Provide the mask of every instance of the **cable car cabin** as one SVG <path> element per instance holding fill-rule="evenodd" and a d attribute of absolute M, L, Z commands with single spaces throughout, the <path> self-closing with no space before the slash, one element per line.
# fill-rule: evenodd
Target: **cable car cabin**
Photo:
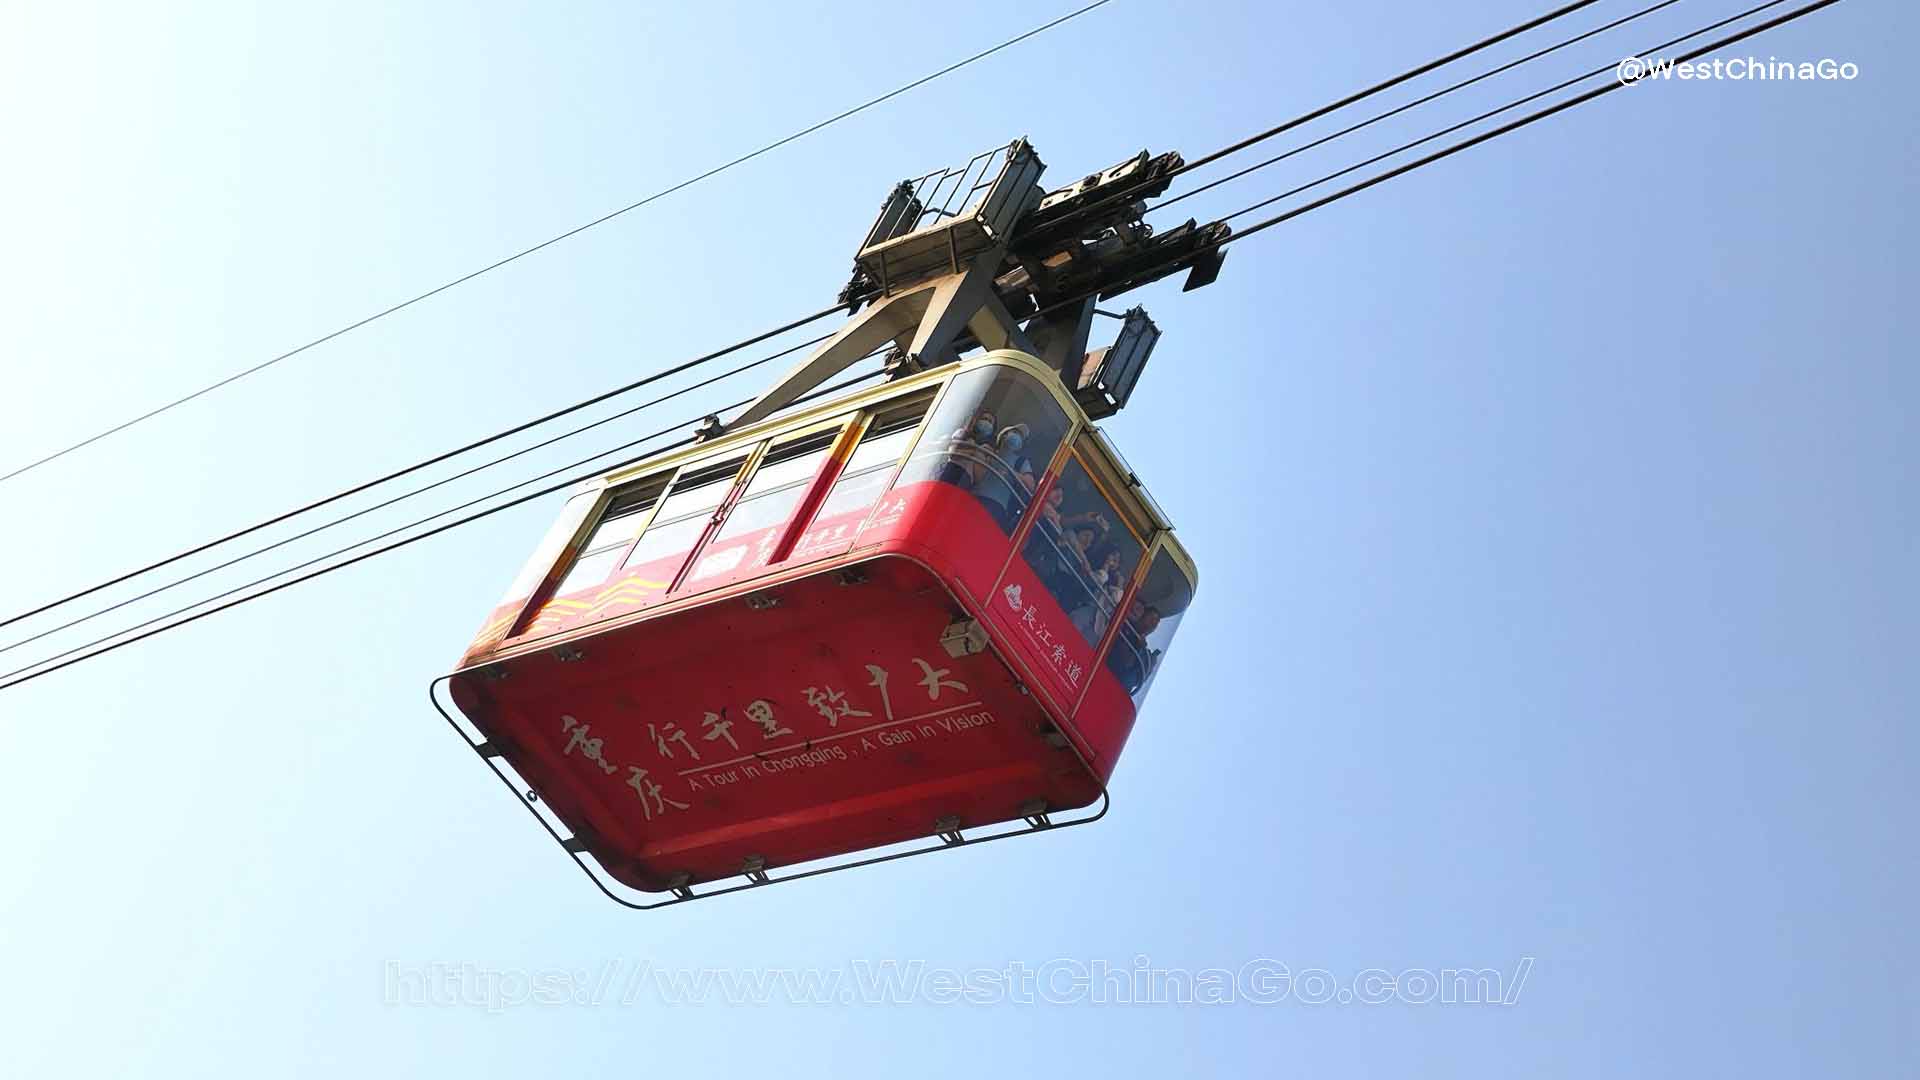
<path fill-rule="evenodd" d="M 1196 580 L 1193 566 L 1154 503 L 1050 370 L 1025 353 L 996 351 L 819 403 L 609 475 L 580 489 L 450 677 L 452 699 L 479 732 L 478 750 L 510 765 L 574 836 L 564 842 L 630 888 L 690 895 L 690 886 L 890 845 L 1024 819 L 1035 828 L 1100 799 Z"/>

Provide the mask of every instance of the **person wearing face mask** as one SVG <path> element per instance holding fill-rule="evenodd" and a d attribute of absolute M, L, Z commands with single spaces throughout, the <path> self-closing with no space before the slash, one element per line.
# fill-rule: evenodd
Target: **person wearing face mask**
<path fill-rule="evenodd" d="M 975 458 L 982 448 L 992 446 L 997 416 L 990 410 L 982 409 L 967 426 L 951 433 L 947 440 L 949 459 L 941 466 L 937 479 L 962 488 L 973 488 L 980 474 L 980 468 Z"/>
<path fill-rule="evenodd" d="M 1015 490 L 1017 463 L 1024 458 L 1020 452 L 1029 430 L 1026 424 L 1016 423 L 1001 430 L 993 441 L 977 470 L 974 491 L 1004 530 L 1010 531 L 1019 517 L 1021 501 Z"/>
<path fill-rule="evenodd" d="M 1034 465 L 1026 450 L 1032 445 L 1031 432 L 1026 424 L 1019 423 L 1002 430 L 997 442 L 1001 457 L 1008 464 L 1010 473 L 1015 481 L 1014 491 L 1016 508 L 1023 508 L 1026 496 L 1032 493 L 1034 482 Z"/>
<path fill-rule="evenodd" d="M 954 444 L 968 444 L 981 447 L 989 447 L 993 444 L 997 420 L 996 415 L 992 410 L 982 409 L 964 429 L 954 432 L 949 441 Z"/>

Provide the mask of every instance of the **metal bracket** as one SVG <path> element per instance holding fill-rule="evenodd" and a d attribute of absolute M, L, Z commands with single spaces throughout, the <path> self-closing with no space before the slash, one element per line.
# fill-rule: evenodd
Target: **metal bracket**
<path fill-rule="evenodd" d="M 1033 830 L 1050 828 L 1054 825 L 1047 813 L 1047 803 L 1042 799 L 1034 799 L 1022 805 L 1020 809 L 1023 818 Z"/>
<path fill-rule="evenodd" d="M 960 820 L 957 816 L 949 815 L 937 819 L 934 824 L 935 832 L 945 845 L 959 845 L 966 842 L 960 830 Z"/>
<path fill-rule="evenodd" d="M 755 885 L 763 885 L 768 883 L 770 879 L 766 871 L 764 857 L 757 855 L 745 857 L 742 864 L 741 873 Z"/>
<path fill-rule="evenodd" d="M 985 627 L 973 618 L 952 622 L 943 630 L 938 642 L 950 657 L 959 658 L 983 652 L 990 645 Z"/>
<path fill-rule="evenodd" d="M 1039 350 L 1035 355 L 1061 376 L 1063 382 L 1071 391 L 1084 364 L 1097 300 L 1090 296 L 1061 310 L 1038 316 L 1031 321 L 1026 328 L 1030 338 Z"/>
<path fill-rule="evenodd" d="M 562 644 L 552 648 L 550 652 L 557 660 L 563 663 L 577 662 L 584 659 L 585 655 L 583 651 L 569 644 Z"/>
<path fill-rule="evenodd" d="M 882 361 L 882 369 L 890 379 L 900 379 L 926 369 L 918 356 L 909 353 L 897 345 L 890 349 Z"/>

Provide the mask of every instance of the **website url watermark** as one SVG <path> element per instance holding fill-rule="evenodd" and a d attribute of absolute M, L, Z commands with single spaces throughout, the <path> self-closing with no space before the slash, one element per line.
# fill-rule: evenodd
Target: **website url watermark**
<path fill-rule="evenodd" d="M 1713 81 L 1851 81 L 1859 77 L 1860 69 L 1856 63 L 1826 58 L 1810 61 L 1787 61 L 1776 58 L 1740 57 L 1677 61 L 1670 59 L 1628 56 L 1616 65 L 1615 76 L 1622 85 L 1654 80 Z"/>
<path fill-rule="evenodd" d="M 1056 958 L 1033 964 L 1014 960 L 997 966 L 945 967 L 917 961 L 857 960 L 831 967 L 674 967 L 616 958 L 591 969 L 496 968 L 467 962 L 387 963 L 384 969 L 384 1002 L 389 1006 L 477 1008 L 495 1012 L 530 1007 L 735 1005 L 870 1006 L 1132 1005 L 1143 1006 L 1516 1005 L 1535 961 L 1525 955 L 1508 970 L 1486 967 L 1364 968 L 1343 977 L 1323 968 L 1295 968 L 1266 957 L 1227 967 L 1161 967 L 1142 956 L 1126 962 Z"/>

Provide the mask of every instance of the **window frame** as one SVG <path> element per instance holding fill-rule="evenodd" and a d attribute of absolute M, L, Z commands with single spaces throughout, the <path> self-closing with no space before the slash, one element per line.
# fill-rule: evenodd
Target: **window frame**
<path fill-rule="evenodd" d="M 605 552 L 620 551 L 620 557 L 607 571 L 607 578 L 623 567 L 625 558 L 639 538 L 650 526 L 652 518 L 671 488 L 671 475 L 662 481 L 662 474 L 655 474 L 614 487 L 599 504 L 589 527 L 574 546 L 574 551 L 565 571 L 556 576 L 553 595 L 560 595 L 559 589 L 584 560 Z M 635 511 L 615 517 L 608 517 L 609 512 L 627 493 L 657 481 L 662 484 L 649 504 Z M 597 547 L 591 546 L 595 538 L 608 523 L 628 517 L 638 519 L 631 534 L 619 542 Z"/>
<path fill-rule="evenodd" d="M 951 446 L 928 446 L 931 420 L 950 404 L 952 395 L 972 392 L 958 385 L 973 374 L 985 374 L 990 384 L 980 395 L 980 400 L 992 393 L 998 380 L 1023 377 L 1042 398 L 1050 399 L 1063 422 L 1055 445 L 1044 460 L 1034 460 L 1037 481 L 1032 493 L 1022 493 L 1016 475 L 997 476 L 1022 503 L 1011 529 L 1004 531 L 1017 550 L 1031 524 L 1040 515 L 1032 509 L 1042 499 L 1050 481 L 1083 433 L 1093 430 L 1083 411 L 1060 387 L 1057 373 L 1034 369 L 1025 363 L 1010 363 L 989 353 L 978 363 L 963 361 L 939 383 L 939 392 L 930 404 L 911 449 L 903 458 L 890 483 L 889 491 L 915 462 L 923 457 L 948 462 L 964 457 L 984 462 L 982 455 L 956 455 Z M 934 477 L 917 475 L 915 482 Z"/>
<path fill-rule="evenodd" d="M 725 435 L 707 445 L 690 445 L 615 469 L 573 490 L 554 522 L 557 528 L 584 502 L 567 540 L 553 553 L 546 569 L 522 597 L 503 597 L 500 605 L 518 604 L 506 631 L 487 651 L 494 658 L 536 646 L 537 642 L 578 632 L 582 627 L 567 627 L 535 635 L 528 632 L 598 525 L 614 494 L 667 473 L 670 487 L 689 468 L 738 454 L 746 458 L 723 503 L 729 503 L 741 490 L 747 469 L 775 438 L 811 427 L 856 421 L 862 436 L 873 417 L 924 392 L 932 395 L 909 444 L 890 469 L 884 491 L 891 492 L 927 437 L 931 423 L 961 378 L 984 367 L 1027 375 L 1050 394 L 1068 422 L 1047 462 L 1034 461 L 1040 474 L 1033 498 L 1044 497 L 1073 453 L 1104 466 L 1113 465 L 1125 482 L 1107 484 L 1101 492 L 1118 507 L 1133 508 L 1136 495 L 1156 527 L 1151 543 L 1164 545 L 1197 590 L 1197 570 L 1157 505 L 1130 471 L 1110 460 L 1119 456 L 1049 368 L 1031 355 L 1012 350 L 992 350 L 838 399 L 771 417 L 736 434 Z M 997 587 L 1040 515 L 1024 512 L 996 580 Z M 803 530 L 791 524 L 774 561 L 786 561 Z M 836 450 L 830 481 L 813 493 L 822 499 L 841 476 L 846 459 Z M 634 544 L 658 523 L 661 499 L 646 511 L 647 520 L 634 539 Z M 860 523 L 864 531 L 885 501 L 884 492 Z M 807 558 L 807 563 L 846 555 L 843 550 Z M 1136 574 L 1122 603 L 1129 603 L 1141 580 Z M 792 430 L 781 426 L 808 416 L 816 418 Z M 1082 452 L 1079 448 L 1091 435 L 1096 451 Z M 847 454 L 858 445 L 858 435 L 842 448 Z M 810 524 L 819 507 L 817 499 L 805 520 Z M 1152 547 L 1142 557 L 1142 566 L 1151 565 Z M 1128 491 L 1129 499 L 1113 499 L 1113 491 Z M 538 561 L 531 555 L 522 576 Z M 756 438 L 747 434 L 756 428 L 763 430 Z M 671 589 L 661 602 L 672 603 Z M 691 550 L 682 571 L 693 562 Z"/>
<path fill-rule="evenodd" d="M 533 589 L 525 597 L 502 643 L 514 644 L 524 637 L 550 601 L 559 596 L 558 589 L 582 557 L 589 553 L 584 548 L 604 522 L 607 508 L 624 492 L 666 477 L 665 485 L 650 507 L 640 512 L 647 518 L 627 544 L 626 552 L 649 527 L 679 471 L 677 468 L 647 473 L 613 484 L 603 484 L 594 500 L 578 522 L 572 536 L 554 557 L 550 567 Z M 610 573 L 621 568 L 617 563 Z"/>
<path fill-rule="evenodd" d="M 1047 465 L 1032 497 L 1041 502 L 1060 483 L 1071 461 L 1079 461 L 1094 489 L 1118 517 L 1117 526 L 1126 530 L 1141 550 L 1107 627 L 1092 648 L 1093 669 L 1106 673 L 1106 661 L 1125 623 L 1120 614 L 1129 608 L 1161 551 L 1167 552 L 1195 590 L 1198 578 L 1190 558 L 1173 534 L 1172 529 L 1135 474 L 1118 455 L 1105 435 L 1080 413 L 1070 412 L 1070 425 L 1052 460 Z M 994 591 L 1003 587 L 1015 561 L 1024 559 L 1024 548 L 1040 525 L 1040 513 L 1026 514 L 1013 537 L 1008 559 L 994 583 Z M 1075 716 L 1095 682 L 1090 679 L 1063 703 L 1068 717 Z"/>
<path fill-rule="evenodd" d="M 805 507 L 804 522 L 797 514 L 795 523 L 769 560 L 769 564 L 789 560 L 800 540 L 814 523 L 841 480 L 848 477 L 846 468 L 876 421 L 886 412 L 905 407 L 922 397 L 925 403 L 914 423 L 890 433 L 907 432 L 910 436 L 890 463 L 876 465 L 859 475 L 886 473 L 879 495 L 865 509 L 849 540 L 849 546 L 870 523 L 896 484 L 905 464 L 920 445 L 930 422 L 953 380 L 950 375 L 939 383 L 868 404 L 857 410 L 850 430 L 856 429 L 833 459 L 832 474 Z M 834 555 L 823 554 L 807 558 L 808 563 Z"/>
<path fill-rule="evenodd" d="M 623 570 L 636 545 L 655 525 L 662 508 L 675 491 L 675 485 L 689 471 L 724 462 L 731 453 L 740 453 L 742 462 L 733 479 L 734 486 L 753 459 L 753 449 L 733 449 L 690 458 L 671 467 L 604 485 L 591 509 L 583 518 L 574 535 L 541 583 L 527 598 L 515 619 L 508 643 L 518 644 L 551 601 L 561 595 L 558 590 L 581 558 L 594 553 L 584 548 L 605 521 L 608 508 L 626 492 L 665 477 L 665 483 L 651 505 L 636 516 L 644 516 L 644 521 L 620 550 L 622 555 L 608 573 L 609 578 Z M 723 502 L 734 492 L 731 486 L 723 497 Z"/>
<path fill-rule="evenodd" d="M 1124 627 L 1125 615 L 1144 583 L 1159 552 L 1172 540 L 1170 530 L 1131 470 L 1102 432 L 1088 424 L 1074 441 L 1074 449 L 1095 488 L 1122 519 L 1120 523 L 1140 545 L 1140 555 L 1092 656 L 1101 671 L 1107 671 L 1107 660 Z M 1075 715 L 1093 685 L 1091 678 L 1076 697 L 1072 707 Z M 1185 558 L 1175 558 L 1176 566 L 1190 576 L 1190 568 Z M 1115 491 L 1125 492 L 1125 498 L 1115 498 Z M 1098 463 L 1096 467 L 1088 467 L 1089 459 Z"/>
<path fill-rule="evenodd" d="M 1157 530 L 1152 541 L 1143 553 L 1138 571 L 1122 597 L 1123 610 L 1130 608 L 1151 573 L 1153 565 L 1162 554 L 1166 555 L 1175 569 L 1186 582 L 1189 608 L 1198 589 L 1198 579 L 1196 569 L 1183 547 L 1173 535 L 1171 527 Z M 1105 670 L 1113 646 L 1117 643 L 1123 624 L 1123 619 L 1115 618 L 1102 643 L 1102 649 L 1096 655 L 1096 661 Z M 1158 671 L 1157 665 L 1146 672 L 1140 692 L 1127 694 L 1137 711 L 1144 706 L 1144 697 Z M 1084 690 L 1073 706 L 1076 712 L 1085 696 Z"/>
<path fill-rule="evenodd" d="M 1063 440 L 1068 453 L 1047 473 L 1046 484 L 1036 487 L 1034 500 L 1043 500 L 1053 487 L 1060 483 L 1071 462 L 1078 462 L 1095 491 L 1118 520 L 1116 525 L 1125 530 L 1140 552 L 1119 600 L 1108 614 L 1108 625 L 1097 639 L 1089 643 L 1096 664 L 1104 661 L 1104 650 L 1140 578 L 1141 570 L 1158 537 L 1158 531 L 1149 520 L 1143 532 L 1141 526 L 1142 508 L 1131 497 L 1131 487 L 1117 488 L 1129 493 L 1127 498 L 1116 498 L 1114 478 L 1117 472 L 1110 461 L 1104 460 L 1103 447 L 1087 437 L 1092 429 L 1086 428 L 1072 438 Z M 1022 558 L 1033 529 L 1038 529 L 1040 515 L 1036 513 L 1031 524 L 1016 546 L 1013 558 Z M 1097 606 L 1103 603 L 1096 582 L 1082 581 L 1082 585 Z M 1054 596 L 1057 604 L 1062 598 Z"/>
<path fill-rule="evenodd" d="M 763 568 L 781 561 L 793 540 L 795 525 L 805 510 L 814 505 L 819 486 L 847 449 L 847 432 L 854 429 L 864 410 L 853 409 L 804 426 L 768 434 L 752 445 L 730 491 L 714 509 L 708 524 L 690 550 L 663 596 L 670 597 L 689 594 L 690 575 L 710 546 L 717 540 L 776 445 L 785 445 L 838 429 L 838 436 L 827 446 L 827 453 L 809 477 L 754 495 L 758 498 L 797 488 L 805 488 L 798 504 L 791 511 Z M 736 571 L 721 572 L 694 591 L 702 591 L 728 583 L 739 577 Z"/>

